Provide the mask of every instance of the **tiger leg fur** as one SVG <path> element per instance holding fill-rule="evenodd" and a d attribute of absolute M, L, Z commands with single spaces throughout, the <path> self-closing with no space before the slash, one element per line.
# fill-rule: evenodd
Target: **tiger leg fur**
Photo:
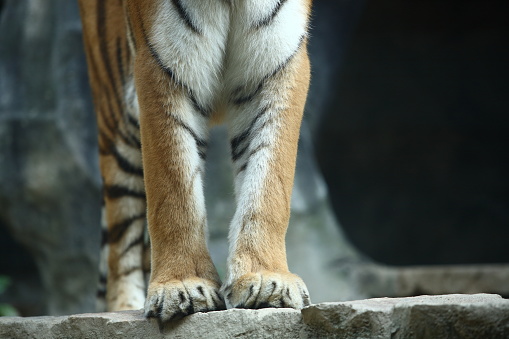
<path fill-rule="evenodd" d="M 249 11 L 252 4 L 244 3 L 245 13 L 234 17 L 231 27 L 236 27 L 232 39 L 237 45 L 230 52 L 234 55 L 225 75 L 226 79 L 239 77 L 238 73 L 243 72 L 244 84 L 234 82 L 227 119 L 230 133 L 231 154 L 235 173 L 235 188 L 237 208 L 230 226 L 230 252 L 228 260 L 228 275 L 222 290 L 229 307 L 253 308 L 276 307 L 301 308 L 310 304 L 309 294 L 303 280 L 288 271 L 285 248 L 285 236 L 290 214 L 290 204 L 300 126 L 309 84 L 310 70 L 306 48 L 307 36 L 307 18 L 310 8 L 310 1 L 278 1 L 272 11 L 259 13 Z"/>
<path fill-rule="evenodd" d="M 102 237 L 97 309 L 110 311 L 142 308 L 145 300 L 145 277 L 149 268 L 146 264 L 147 250 L 145 242 L 145 221 L 146 209 L 138 118 L 139 112 L 132 78 L 131 53 L 127 43 L 125 21 L 122 3 L 116 1 L 92 0 L 83 0 L 79 2 L 83 28 L 83 35 L 89 74 L 99 130 L 99 156 L 103 185 Z"/>
<path fill-rule="evenodd" d="M 150 281 L 145 302 L 145 315 L 165 321 L 196 312 L 224 309 L 223 294 L 229 307 L 289 307 L 300 308 L 309 304 L 309 296 L 305 285 L 299 277 L 290 273 L 287 266 L 284 240 L 288 221 L 299 129 L 309 82 L 309 63 L 306 50 L 308 18 L 311 0 L 231 0 L 213 1 L 191 0 L 162 0 L 146 1 L 124 0 L 126 33 L 130 41 L 134 67 L 128 75 L 126 83 L 134 79 L 139 110 L 144 181 L 152 260 Z M 230 251 L 226 281 L 219 293 L 220 281 L 206 247 L 206 217 L 202 185 L 208 125 L 225 120 L 230 132 L 237 208 L 230 227 Z M 91 76 L 101 72 L 94 65 L 89 46 L 87 52 Z M 92 85 L 100 98 L 104 91 L 92 81 Z M 110 272 L 115 265 L 110 247 Z"/>
<path fill-rule="evenodd" d="M 134 76 L 139 100 L 143 166 L 147 199 L 147 215 L 151 246 L 151 275 L 145 305 L 145 315 L 166 321 L 194 313 L 225 309 L 224 299 L 219 292 L 221 283 L 208 251 L 206 241 L 207 225 L 203 187 L 204 166 L 209 120 L 219 85 L 211 80 L 218 78 L 221 68 L 220 45 L 205 46 L 201 41 L 207 38 L 182 26 L 180 20 L 172 21 L 167 19 L 176 13 L 175 2 L 165 1 L 140 2 L 127 0 L 127 12 L 136 48 L 134 64 Z M 200 2 L 204 10 L 211 10 L 215 7 L 223 8 L 225 4 L 221 2 Z M 212 30 L 219 29 L 213 21 L 208 23 Z M 203 52 L 211 53 L 201 59 Z M 222 17 L 212 18 L 221 22 Z"/>

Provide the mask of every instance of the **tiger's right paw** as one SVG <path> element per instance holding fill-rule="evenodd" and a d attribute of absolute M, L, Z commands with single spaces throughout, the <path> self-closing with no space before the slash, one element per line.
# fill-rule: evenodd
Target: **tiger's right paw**
<path fill-rule="evenodd" d="M 148 289 L 147 296 L 145 303 L 145 316 L 148 318 L 156 318 L 163 322 L 181 318 L 194 313 L 221 310 L 226 310 L 225 301 L 219 291 L 219 286 L 216 282 L 196 277 L 181 280 L 174 280 L 164 283 L 151 283 Z"/>

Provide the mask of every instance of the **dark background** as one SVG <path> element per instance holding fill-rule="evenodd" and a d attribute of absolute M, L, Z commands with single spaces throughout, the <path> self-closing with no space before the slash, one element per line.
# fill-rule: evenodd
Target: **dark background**
<path fill-rule="evenodd" d="M 366 2 L 357 25 L 344 53 L 338 73 L 336 94 L 329 103 L 326 117 L 322 120 L 315 137 L 317 155 L 328 185 L 335 211 L 350 240 L 364 253 L 379 262 L 398 265 L 419 264 L 496 263 L 509 262 L 509 178 L 509 158 L 508 154 L 509 110 L 509 1 L 373 0 Z"/>

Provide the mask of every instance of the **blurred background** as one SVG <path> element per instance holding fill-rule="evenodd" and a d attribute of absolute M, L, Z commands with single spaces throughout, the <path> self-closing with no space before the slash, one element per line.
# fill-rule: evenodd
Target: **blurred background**
<path fill-rule="evenodd" d="M 509 126 L 509 26 L 507 1 L 397 0 L 315 0 L 309 49 L 313 73 L 300 143 L 287 246 L 290 268 L 304 278 L 310 290 L 313 302 L 347 300 L 378 296 L 404 296 L 421 294 L 490 292 L 509 296 L 509 198 L 509 159 L 507 150 Z M 21 315 L 66 314 L 94 311 L 100 229 L 100 176 L 98 172 L 96 130 L 82 45 L 78 7 L 74 0 L 0 0 L 0 313 L 16 312 Z M 216 128 L 212 133 L 207 166 L 206 194 L 211 238 L 209 246 L 220 274 L 224 274 L 228 223 L 234 210 L 226 137 L 223 128 Z"/>
<path fill-rule="evenodd" d="M 509 247 L 506 242 L 509 235 L 509 81 L 509 1 L 386 0 L 382 1 L 365 1 L 361 14 L 343 51 L 334 91 L 314 138 L 318 161 L 328 184 L 334 209 L 350 239 L 362 251 L 376 260 L 394 265 L 423 264 L 509 262 Z M 318 12 L 315 21 L 321 21 Z"/>

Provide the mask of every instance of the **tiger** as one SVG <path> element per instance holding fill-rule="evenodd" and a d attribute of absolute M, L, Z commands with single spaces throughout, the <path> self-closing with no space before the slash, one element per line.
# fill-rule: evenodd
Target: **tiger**
<path fill-rule="evenodd" d="M 143 309 L 145 317 L 165 322 L 195 313 L 236 308 L 303 308 L 311 304 L 308 290 L 302 279 L 289 271 L 286 256 L 285 237 L 288 224 L 299 133 L 310 80 L 310 64 L 307 50 L 312 0 L 79 0 L 84 46 L 98 129 L 100 172 L 103 180 L 102 245 L 98 293 L 109 311 Z M 220 124 L 226 125 L 230 146 L 236 208 L 229 227 L 227 269 L 222 283 L 207 248 L 207 220 L 203 188 L 209 128 Z"/>

